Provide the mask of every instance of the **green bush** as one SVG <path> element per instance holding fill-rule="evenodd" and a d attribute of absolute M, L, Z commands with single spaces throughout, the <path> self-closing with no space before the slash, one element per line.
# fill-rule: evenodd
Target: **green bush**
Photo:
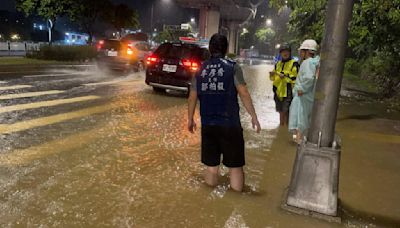
<path fill-rule="evenodd" d="M 400 71 L 397 69 L 400 69 L 400 62 L 397 57 L 395 57 L 388 52 L 375 52 L 365 59 L 355 60 L 357 59 L 347 59 L 345 65 L 345 71 L 355 76 L 361 80 L 368 81 L 374 84 L 377 89 L 377 92 L 383 97 L 391 97 L 399 95 L 400 85 Z"/>
<path fill-rule="evenodd" d="M 363 64 L 358 60 L 350 58 L 348 59 L 346 59 L 345 66 L 346 71 L 352 74 L 359 75 L 361 73 L 362 67 Z"/>
<path fill-rule="evenodd" d="M 393 56 L 383 53 L 377 53 L 376 55 L 372 56 L 365 60 L 365 61 L 362 65 L 361 75 L 365 78 L 373 81 L 379 86 L 380 94 L 385 97 L 390 97 L 394 96 L 399 93 L 400 81 L 400 71 L 398 70 L 400 67 L 400 63 L 397 58 L 394 58 Z"/>
<path fill-rule="evenodd" d="M 69 61 L 84 61 L 92 59 L 96 57 L 97 53 L 96 48 L 92 46 L 77 46 L 55 45 L 42 45 L 39 51 L 33 51 L 35 52 L 28 53 L 27 57 L 30 58 L 41 59 L 46 60 Z"/>

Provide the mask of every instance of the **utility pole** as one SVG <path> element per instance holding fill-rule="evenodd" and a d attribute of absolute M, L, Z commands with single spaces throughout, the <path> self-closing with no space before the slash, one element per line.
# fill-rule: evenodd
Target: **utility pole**
<path fill-rule="evenodd" d="M 317 82 L 311 124 L 307 139 L 303 144 L 298 147 L 295 163 L 293 168 L 291 180 L 287 196 L 286 203 L 283 208 L 296 213 L 314 215 L 336 221 L 341 218 L 337 218 L 338 196 L 339 177 L 340 149 L 339 141 L 335 135 L 335 127 L 345 58 L 345 52 L 348 40 L 349 26 L 351 19 L 354 0 L 328 0 L 327 13 L 325 23 L 325 30 L 321 53 L 320 76 Z"/>
<path fill-rule="evenodd" d="M 54 25 L 52 20 L 50 19 L 48 19 L 48 36 L 49 44 L 53 43 L 52 42 L 52 30 Z"/>
<path fill-rule="evenodd" d="M 153 25 L 154 21 L 154 3 L 153 1 L 151 8 L 151 29 L 150 29 L 152 33 L 153 31 L 154 27 L 153 29 L 154 23 Z"/>
<path fill-rule="evenodd" d="M 311 121 L 311 127 L 308 136 L 309 141 L 315 144 L 319 143 L 323 147 L 331 147 L 334 141 L 336 120 L 344 66 L 345 55 L 348 39 L 348 28 L 352 13 L 353 1 L 343 0 L 341 1 L 329 1 L 327 18 L 326 23 L 326 32 L 321 52 L 322 61 L 321 59 L 320 77 L 316 86 L 316 94 L 313 109 L 313 117 Z"/>

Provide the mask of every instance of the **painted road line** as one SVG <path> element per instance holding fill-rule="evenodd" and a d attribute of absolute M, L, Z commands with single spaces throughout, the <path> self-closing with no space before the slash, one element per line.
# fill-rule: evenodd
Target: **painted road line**
<path fill-rule="evenodd" d="M 85 65 L 52 65 L 49 67 L 95 67 L 96 65 L 87 64 Z"/>
<path fill-rule="evenodd" d="M 66 99 L 60 99 L 47 101 L 37 102 L 33 103 L 16 105 L 10 106 L 0 107 L 0 113 L 4 113 L 8 112 L 24 110 L 40 108 L 45 107 L 50 107 L 60 105 L 69 104 L 73 103 L 86 101 L 95 100 L 101 98 L 98 96 L 85 96 L 81 97 L 78 97 Z"/>
<path fill-rule="evenodd" d="M 30 78 L 47 77 L 56 77 L 71 76 L 86 75 L 90 75 L 90 73 L 65 73 L 61 74 L 44 74 L 32 75 L 22 76 L 25 78 Z"/>
<path fill-rule="evenodd" d="M 0 74 L 14 74 L 29 73 L 38 73 L 42 72 L 43 73 L 47 73 L 47 72 L 42 70 L 40 71 L 12 71 L 6 72 L 4 71 L 0 72 Z"/>
<path fill-rule="evenodd" d="M 135 80 L 117 80 L 102 82 L 94 83 L 82 84 L 85 86 L 89 86 L 106 85 L 118 85 L 123 84 L 123 85 L 130 82 L 137 82 L 141 80 L 137 79 Z"/>
<path fill-rule="evenodd" d="M 28 85 L 17 85 L 13 86 L 8 86 L 0 87 L 0 91 L 9 90 L 23 89 L 26 88 L 31 88 L 34 86 Z"/>
<path fill-rule="evenodd" d="M 61 90 L 50 90 L 50 91 L 32 92 L 25 93 L 13 94 L 0 95 L 0 100 L 5 100 L 21 98 L 27 98 L 40 96 L 49 95 L 59 94 L 65 92 Z"/>
<path fill-rule="evenodd" d="M 39 159 L 55 154 L 60 153 L 67 151 L 73 151 L 78 149 L 94 141 L 99 138 L 99 134 L 102 130 L 101 126 L 96 126 L 94 129 L 82 132 L 58 139 L 54 140 L 35 146 L 25 149 L 11 151 L 10 153 L 0 155 L 0 165 L 6 166 L 9 165 L 24 165 L 28 164 L 33 161 Z"/>
<path fill-rule="evenodd" d="M 18 122 L 13 124 L 0 124 L 0 134 L 8 134 L 21 131 L 28 130 L 34 128 L 41 127 L 62 122 L 83 117 L 101 113 L 108 111 L 115 108 L 115 105 L 102 105 L 104 106 L 99 106 L 83 109 L 76 111 L 49 116 L 25 121 Z"/>

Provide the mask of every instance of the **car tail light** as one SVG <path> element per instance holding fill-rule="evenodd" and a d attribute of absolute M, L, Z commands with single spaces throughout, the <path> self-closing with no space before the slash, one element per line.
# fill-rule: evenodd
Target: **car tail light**
<path fill-rule="evenodd" d="M 157 57 L 153 55 L 151 57 L 150 55 L 147 59 L 147 65 L 150 65 L 158 62 L 159 61 L 158 57 Z"/>
<path fill-rule="evenodd" d="M 133 55 L 133 50 L 132 49 L 128 47 L 127 52 L 128 55 Z"/>
<path fill-rule="evenodd" d="M 133 45 L 134 44 L 130 43 L 129 42 L 128 47 L 126 50 L 126 54 L 131 55 L 133 55 Z"/>
<path fill-rule="evenodd" d="M 102 48 L 105 42 L 103 41 L 105 40 L 99 40 L 96 47 L 97 47 L 97 50 L 103 49 Z"/>
<path fill-rule="evenodd" d="M 199 70 L 199 63 L 196 61 L 185 59 L 184 59 L 181 61 L 183 66 L 187 68 L 191 71 L 195 72 Z"/>
<path fill-rule="evenodd" d="M 199 63 L 195 62 L 192 62 L 192 66 L 191 67 L 192 71 L 197 72 L 199 69 Z"/>

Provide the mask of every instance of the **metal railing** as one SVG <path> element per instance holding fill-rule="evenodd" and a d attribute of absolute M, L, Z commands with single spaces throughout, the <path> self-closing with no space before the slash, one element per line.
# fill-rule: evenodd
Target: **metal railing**
<path fill-rule="evenodd" d="M 40 45 L 45 44 L 43 43 L 23 42 L 12 42 L 6 41 L 8 42 L 0 42 L 0 56 L 24 56 L 31 51 L 37 51 L 40 49 Z"/>

